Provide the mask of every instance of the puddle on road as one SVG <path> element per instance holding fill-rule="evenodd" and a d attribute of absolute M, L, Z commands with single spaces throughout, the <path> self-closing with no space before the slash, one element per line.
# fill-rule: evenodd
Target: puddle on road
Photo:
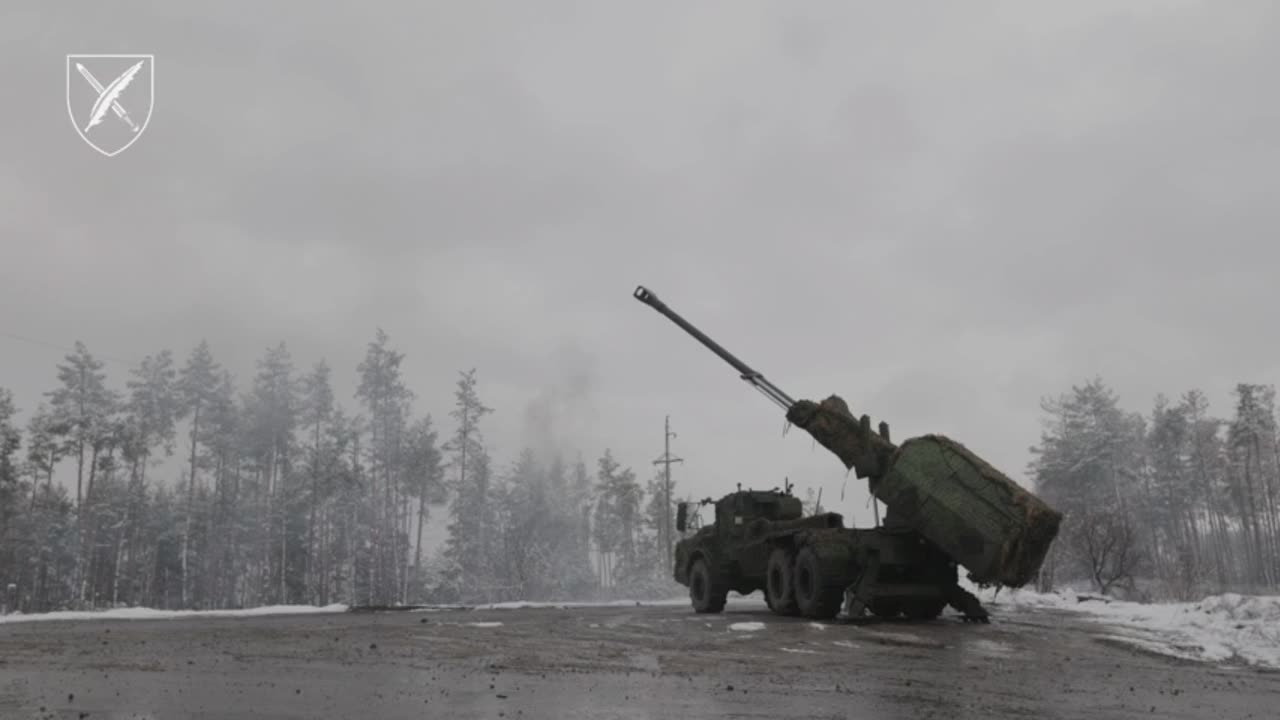
<path fill-rule="evenodd" d="M 946 647 L 944 643 L 907 633 L 898 633 L 870 630 L 866 630 L 863 634 L 869 639 L 883 644 L 942 649 Z"/>

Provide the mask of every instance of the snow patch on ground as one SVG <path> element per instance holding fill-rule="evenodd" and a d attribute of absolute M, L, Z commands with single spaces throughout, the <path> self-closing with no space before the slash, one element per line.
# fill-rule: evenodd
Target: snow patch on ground
<path fill-rule="evenodd" d="M 348 605 L 335 604 L 326 606 L 294 605 L 279 605 L 237 610 L 215 610 L 203 611 L 181 610 L 159 610 L 147 608 L 120 608 L 96 611 L 59 611 L 46 613 L 26 614 L 18 613 L 0 616 L 0 623 L 44 621 L 117 620 L 148 620 L 181 619 L 208 617 L 227 617 L 234 618 L 282 615 L 340 613 L 349 610 Z"/>
<path fill-rule="evenodd" d="M 737 593 L 730 593 L 726 600 L 726 607 L 731 608 L 763 608 L 767 609 L 767 604 L 762 592 L 757 591 L 746 595 L 741 595 Z M 690 602 L 687 596 L 684 599 L 684 603 L 688 604 Z"/>
<path fill-rule="evenodd" d="M 779 648 L 784 652 L 798 654 L 820 654 L 814 650 L 793 648 L 785 647 Z"/>
<path fill-rule="evenodd" d="M 980 654 L 987 656 L 1001 658 L 1010 657 L 1015 654 L 1014 648 L 1004 643 L 985 639 L 976 639 L 971 642 L 965 643 L 965 647 L 970 648 Z"/>
<path fill-rule="evenodd" d="M 1231 593 L 1211 596 L 1195 602 L 1145 604 L 1111 599 L 1103 596 L 1065 591 L 1050 593 L 1006 589 L 998 593 L 991 590 L 975 591 L 987 606 L 1016 606 L 1059 609 L 1077 613 L 1117 630 L 1108 638 L 1150 651 L 1175 657 L 1214 662 L 1237 662 L 1280 669 L 1280 596 L 1254 596 Z"/>
<path fill-rule="evenodd" d="M 465 625 L 472 627 L 486 628 L 499 627 L 503 626 L 503 622 L 470 622 Z"/>
<path fill-rule="evenodd" d="M 729 625 L 729 630 L 733 631 L 750 632 L 762 631 L 767 626 L 762 622 L 738 622 Z"/>
<path fill-rule="evenodd" d="M 827 626 L 817 622 L 809 623 L 809 627 L 819 630 L 826 630 Z"/>
<path fill-rule="evenodd" d="M 640 600 L 588 601 L 537 602 L 531 601 L 525 601 L 505 602 L 471 606 L 471 609 L 482 610 L 555 609 L 611 608 L 634 607 L 660 607 L 685 606 L 691 603 L 687 597 L 677 599 L 638 601 Z"/>
<path fill-rule="evenodd" d="M 204 611 L 182 610 L 159 610 L 147 608 L 121 608 L 92 611 L 58 611 L 46 613 L 0 615 L 0 623 L 40 621 L 107 620 L 147 620 L 210 617 L 248 617 L 318 613 L 334 613 L 345 612 L 353 608 L 344 604 L 333 604 L 321 607 L 305 605 L 279 605 L 237 610 L 214 610 Z M 671 607 L 688 606 L 688 598 L 675 599 L 642 601 L 632 600 L 564 602 L 511 602 L 476 605 L 443 604 L 413 607 L 411 612 L 432 613 L 448 611 L 483 610 L 563 609 L 642 607 Z"/>

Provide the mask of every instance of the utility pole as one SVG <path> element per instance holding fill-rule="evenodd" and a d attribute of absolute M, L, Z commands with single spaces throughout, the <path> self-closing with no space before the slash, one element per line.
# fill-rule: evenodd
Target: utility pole
<path fill-rule="evenodd" d="M 671 517 L 671 483 L 670 468 L 671 464 L 683 462 L 682 458 L 673 458 L 670 453 L 670 440 L 677 435 L 670 430 L 670 420 L 668 415 L 665 420 L 664 429 L 664 455 L 652 463 L 656 465 L 664 465 L 664 478 L 663 485 L 664 507 L 661 517 L 660 530 L 662 535 L 659 545 L 665 549 L 663 565 L 669 576 L 672 570 L 673 556 L 673 531 Z"/>

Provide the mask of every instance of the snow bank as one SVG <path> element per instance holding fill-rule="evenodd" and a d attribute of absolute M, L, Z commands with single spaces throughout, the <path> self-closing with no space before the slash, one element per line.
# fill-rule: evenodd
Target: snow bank
<path fill-rule="evenodd" d="M 1235 662 L 1280 669 L 1280 596 L 1251 596 L 1232 593 L 1211 596 L 1197 602 L 1147 604 L 1115 600 L 1102 596 L 1069 592 L 1043 593 L 1026 590 L 1006 590 L 996 593 L 990 590 L 978 591 L 979 598 L 989 606 L 1021 606 L 1059 609 L 1074 612 L 1110 627 L 1116 631 L 1110 638 L 1169 656 L 1215 662 Z"/>
<path fill-rule="evenodd" d="M 348 611 L 348 605 L 334 604 L 328 606 L 292 605 L 267 606 L 240 610 L 176 611 L 141 608 L 120 608 L 96 611 L 58 611 L 46 613 L 28 614 L 17 613 L 0 617 L 0 624 L 21 622 L 44 621 L 115 620 L 146 620 L 181 619 L 207 617 L 249 617 L 283 615 L 338 613 Z"/>
<path fill-rule="evenodd" d="M 764 630 L 766 626 L 763 622 L 738 622 L 730 625 L 728 629 L 732 631 L 753 632 Z"/>
<path fill-rule="evenodd" d="M 1124 602 L 1082 603 L 1080 609 L 1104 621 L 1110 620 L 1129 631 L 1118 639 L 1134 639 L 1135 643 L 1151 648 L 1162 643 L 1166 646 L 1162 651 L 1175 656 L 1214 661 L 1232 661 L 1280 669 L 1280 596 L 1245 596 L 1232 593 L 1212 596 L 1195 603 L 1178 603 L 1151 605 Z"/>

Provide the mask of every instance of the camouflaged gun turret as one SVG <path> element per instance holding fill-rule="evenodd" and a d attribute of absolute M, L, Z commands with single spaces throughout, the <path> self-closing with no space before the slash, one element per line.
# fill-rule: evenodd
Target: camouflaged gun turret
<path fill-rule="evenodd" d="M 735 368 L 745 380 L 785 411 L 788 421 L 806 430 L 860 478 L 868 479 L 871 493 L 888 507 L 883 526 L 869 529 L 845 528 L 838 513 L 801 518 L 798 501 L 786 491 L 738 491 L 716 502 L 716 522 L 676 544 L 675 579 L 690 588 L 691 601 L 698 612 L 719 612 L 730 589 L 744 594 L 761 588 L 774 612 L 829 619 L 842 609 L 854 618 L 868 611 L 881 616 L 937 617 L 948 603 L 974 621 L 988 618 L 976 599 L 957 585 L 958 565 L 963 565 L 976 583 L 1020 587 L 1035 577 L 1058 530 L 1062 516 L 954 440 L 933 434 L 893 445 L 886 422 L 873 431 L 868 416 L 855 417 L 843 400 L 834 395 L 821 402 L 793 399 L 680 316 L 644 287 L 637 287 L 633 297 L 659 311 Z M 677 527 L 684 533 L 688 507 L 678 509 Z"/>

